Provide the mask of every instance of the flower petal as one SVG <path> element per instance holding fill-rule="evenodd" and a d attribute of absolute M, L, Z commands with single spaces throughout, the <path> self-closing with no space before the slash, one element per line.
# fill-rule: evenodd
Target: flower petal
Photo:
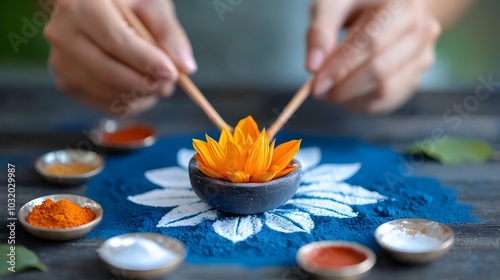
<path fill-rule="evenodd" d="M 187 170 L 188 168 L 189 163 L 194 154 L 196 154 L 196 152 L 194 150 L 182 148 L 178 151 L 177 156 L 177 161 L 178 165 Z"/>
<path fill-rule="evenodd" d="M 293 166 L 291 165 L 282 170 L 278 172 L 275 176 L 275 178 L 279 178 L 284 176 L 288 174 L 297 168 L 297 166 Z"/>
<path fill-rule="evenodd" d="M 239 216 L 223 219 L 216 220 L 213 224 L 213 228 L 216 233 L 225 238 L 235 243 L 246 240 L 248 238 L 260 232 L 262 228 L 262 222 L 260 218 L 254 215 L 250 215 L 246 216 Z"/>
<path fill-rule="evenodd" d="M 295 199 L 295 198 L 290 200 L 285 204 L 292 204 L 301 209 L 308 212 L 313 215 L 318 216 L 325 216 L 341 218 L 350 218 L 357 217 L 358 214 L 349 206 L 341 203 L 326 199 L 317 199 L 301 198 Z"/>
<path fill-rule="evenodd" d="M 226 177 L 209 168 L 200 165 L 198 168 L 201 172 L 209 177 L 216 179 L 222 180 L 226 180 Z"/>
<path fill-rule="evenodd" d="M 185 169 L 178 167 L 169 167 L 163 168 L 150 170 L 146 171 L 144 175 L 151 183 L 155 184 L 164 188 L 179 188 L 190 189 L 191 186 L 188 174 Z"/>
<path fill-rule="evenodd" d="M 233 136 L 233 143 L 237 144 L 238 145 L 242 145 L 242 143 L 246 140 L 245 135 L 241 129 L 237 127 L 237 128 L 234 129 Z"/>
<path fill-rule="evenodd" d="M 236 171 L 238 172 L 231 173 L 227 173 L 227 176 L 229 180 L 233 183 L 248 183 L 250 178 L 250 174 L 246 172 L 242 171 Z"/>
<path fill-rule="evenodd" d="M 276 167 L 277 169 L 274 171 L 278 171 L 283 169 L 288 166 L 295 155 L 299 150 L 301 142 L 301 140 L 292 140 L 290 141 L 282 144 L 278 146 L 274 149 L 273 157 L 271 165 Z"/>
<path fill-rule="evenodd" d="M 304 173 L 302 180 L 302 182 L 307 183 L 312 183 L 330 181 L 340 182 L 348 179 L 355 175 L 361 168 L 361 164 L 359 163 L 345 164 L 323 164 L 319 166 Z"/>
<path fill-rule="evenodd" d="M 209 148 L 207 142 L 201 141 L 203 140 L 193 139 L 193 146 L 200 156 L 197 159 L 201 166 L 202 165 L 203 165 L 208 168 L 214 168 L 216 165 L 212 156 Z M 200 157 L 203 160 L 199 160 Z"/>
<path fill-rule="evenodd" d="M 224 150 L 228 142 L 233 142 L 233 137 L 231 133 L 226 129 L 224 128 L 222 131 L 218 142 L 221 148 Z"/>
<path fill-rule="evenodd" d="M 276 171 L 271 171 L 267 172 L 267 171 L 265 172 L 260 172 L 256 174 L 251 177 L 250 182 L 255 183 L 267 182 L 271 180 L 275 177 L 278 172 Z"/>
<path fill-rule="evenodd" d="M 226 171 L 231 173 L 239 171 L 243 171 L 245 166 L 246 160 L 246 151 L 241 147 L 231 142 L 228 142 L 226 148 Z"/>
<path fill-rule="evenodd" d="M 280 232 L 286 233 L 301 232 L 305 232 L 309 233 L 313 229 L 315 225 L 313 221 L 310 216 L 310 214 L 299 210 L 281 210 L 277 209 L 272 211 L 266 212 L 264 213 L 265 217 L 265 224 L 271 229 Z"/>
<path fill-rule="evenodd" d="M 178 206 L 173 209 L 163 216 L 161 220 L 158 222 L 157 227 L 171 227 L 178 226 L 173 223 L 188 219 L 197 216 L 205 212 L 214 213 L 213 208 L 205 203 L 201 201 L 193 203 L 183 204 Z M 184 223 L 183 226 L 193 226 L 200 223 L 205 219 L 212 220 L 218 216 L 211 214 L 208 215 L 204 215 L 203 219 L 191 220 L 191 223 L 189 224 Z"/>
<path fill-rule="evenodd" d="M 267 135 L 264 130 L 259 136 L 252 149 L 250 149 L 245 167 L 245 171 L 251 174 L 256 174 L 260 172 L 265 171 L 269 168 L 271 161 L 269 154 L 269 142 Z"/>
<path fill-rule="evenodd" d="M 252 116 L 247 116 L 247 117 L 239 121 L 234 130 L 239 129 L 243 132 L 244 135 L 249 135 L 255 143 L 260 134 L 257 123 L 255 121 Z"/>
<path fill-rule="evenodd" d="M 199 197 L 191 190 L 185 189 L 156 189 L 144 193 L 132 196 L 127 197 L 128 200 L 138 204 L 155 207 L 171 207 L 200 201 Z"/>
<path fill-rule="evenodd" d="M 299 161 L 301 164 L 302 170 L 305 171 L 312 167 L 313 167 L 320 163 L 321 159 L 321 150 L 317 147 L 309 147 L 307 148 L 301 148 L 297 154 L 295 155 L 295 159 Z"/>

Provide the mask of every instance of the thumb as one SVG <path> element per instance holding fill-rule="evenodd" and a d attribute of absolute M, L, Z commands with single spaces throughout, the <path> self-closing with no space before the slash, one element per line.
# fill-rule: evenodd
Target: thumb
<path fill-rule="evenodd" d="M 315 0 L 311 7 L 311 21 L 307 35 L 307 48 L 306 67 L 308 71 L 315 72 L 320 69 L 326 58 L 333 50 L 336 45 L 338 35 L 351 10 L 353 5 L 351 0 L 341 0 L 337 1 L 325 0 Z"/>
<path fill-rule="evenodd" d="M 181 72 L 188 73 L 194 73 L 197 69 L 197 65 L 193 55 L 192 48 L 188 38 L 185 32 L 178 21 L 176 16 L 174 4 L 169 0 L 144 0 L 138 1 L 133 10 L 151 33 L 161 47 L 169 56 L 174 62 Z"/>

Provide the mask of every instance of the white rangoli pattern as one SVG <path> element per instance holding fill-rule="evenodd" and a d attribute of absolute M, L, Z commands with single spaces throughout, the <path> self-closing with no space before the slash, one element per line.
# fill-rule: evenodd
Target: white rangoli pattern
<path fill-rule="evenodd" d="M 204 221 L 213 221 L 212 227 L 215 233 L 235 243 L 242 241 L 260 232 L 264 226 L 272 230 L 284 233 L 290 233 L 301 232 L 310 233 L 315 225 L 310 216 L 324 216 L 338 218 L 352 218 L 358 215 L 349 205 L 360 205 L 373 204 L 387 199 L 387 197 L 359 186 L 355 186 L 344 182 L 358 172 L 361 167 L 361 163 L 343 164 L 324 164 L 317 166 L 321 160 L 321 150 L 317 147 L 301 149 L 295 157 L 301 162 L 303 169 L 303 175 L 301 184 L 295 196 L 280 208 L 266 212 L 262 215 L 252 215 L 232 217 L 222 217 L 216 210 L 200 200 L 191 187 L 187 169 L 188 163 L 195 151 L 186 149 L 179 149 L 177 156 L 179 167 L 169 167 L 146 171 L 144 176 L 151 182 L 163 188 L 128 197 L 133 203 L 149 206 L 174 208 L 167 212 L 158 223 L 156 227 L 181 227 L 194 226 Z"/>

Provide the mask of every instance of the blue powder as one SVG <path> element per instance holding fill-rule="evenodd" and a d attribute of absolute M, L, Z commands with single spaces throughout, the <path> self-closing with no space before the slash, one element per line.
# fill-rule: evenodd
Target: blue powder
<path fill-rule="evenodd" d="M 195 226 L 164 228 L 157 227 L 158 221 L 173 208 L 150 207 L 133 203 L 126 197 L 161 188 L 150 182 L 144 176 L 144 171 L 177 165 L 176 155 L 180 148 L 191 148 L 192 138 L 202 138 L 204 135 L 191 135 L 162 139 L 152 147 L 128 154 L 108 156 L 105 170 L 88 184 L 88 196 L 97 201 L 104 207 L 104 217 L 101 223 L 87 238 L 107 238 L 120 234 L 132 232 L 158 232 L 178 239 L 186 244 L 188 252 L 187 261 L 196 264 L 239 264 L 250 267 L 285 265 L 295 265 L 295 255 L 298 248 L 307 243 L 320 240 L 347 240 L 361 243 L 378 250 L 373 234 L 377 226 L 391 220 L 401 218 L 425 218 L 448 224 L 477 223 L 477 219 L 470 215 L 471 206 L 458 203 L 454 190 L 442 187 L 437 180 L 426 178 L 404 177 L 405 163 L 400 155 L 386 147 L 377 147 L 355 139 L 325 138 L 302 135 L 280 134 L 277 141 L 283 142 L 292 139 L 303 138 L 302 147 L 317 146 L 322 150 L 322 163 L 362 163 L 362 169 L 346 182 L 384 195 L 389 199 L 374 204 L 351 206 L 358 213 L 358 217 L 341 219 L 330 217 L 311 216 L 315 226 L 311 233 L 294 233 L 286 234 L 271 230 L 264 226 L 261 232 L 243 241 L 235 243 L 216 234 L 212 227 L 213 221 L 205 221 Z"/>

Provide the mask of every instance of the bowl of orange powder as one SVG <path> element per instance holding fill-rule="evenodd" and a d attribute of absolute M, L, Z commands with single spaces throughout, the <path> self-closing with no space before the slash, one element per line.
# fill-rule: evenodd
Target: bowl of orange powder
<path fill-rule="evenodd" d="M 376 261 L 376 257 L 373 251 L 367 247 L 357 243 L 344 241 L 317 241 L 305 245 L 300 248 L 296 255 L 296 259 L 299 266 L 311 274 L 320 279 L 341 280 L 354 280 L 363 278 L 372 268 Z"/>
<path fill-rule="evenodd" d="M 38 158 L 35 163 L 35 168 L 38 173 L 49 182 L 64 185 L 74 185 L 83 183 L 99 174 L 104 169 L 104 158 L 95 152 L 77 149 L 66 149 L 49 152 L 43 155 Z"/>
<path fill-rule="evenodd" d="M 68 194 L 57 194 L 40 197 L 32 200 L 22 206 L 18 213 L 18 219 L 23 227 L 32 234 L 43 239 L 56 240 L 66 240 L 75 239 L 83 236 L 91 231 L 102 221 L 103 209 L 101 205 L 93 200 L 83 196 Z"/>
<path fill-rule="evenodd" d="M 131 120 L 121 121 L 109 119 L 103 119 L 96 128 L 92 129 L 88 136 L 89 139 L 96 145 L 110 152 L 118 152 L 135 150 L 151 146 L 156 142 L 156 135 L 154 129 L 147 125 Z"/>

